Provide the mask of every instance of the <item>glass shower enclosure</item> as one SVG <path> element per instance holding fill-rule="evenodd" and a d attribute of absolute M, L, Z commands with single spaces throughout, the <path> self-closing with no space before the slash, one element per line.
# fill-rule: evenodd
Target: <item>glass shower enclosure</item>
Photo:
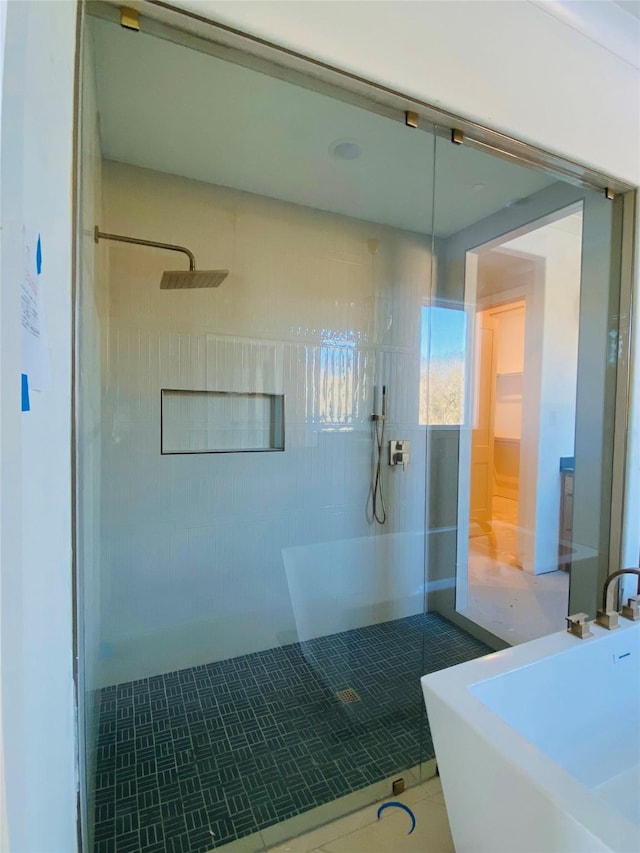
<path fill-rule="evenodd" d="M 84 21 L 80 116 L 80 225 L 77 321 L 79 639 L 82 655 L 83 832 L 86 850 L 148 851 L 259 850 L 391 794 L 393 781 L 409 787 L 435 773 L 434 753 L 419 688 L 419 676 L 505 646 L 504 638 L 465 612 L 469 516 L 468 450 L 474 425 L 473 377 L 477 371 L 477 299 L 470 295 L 469 253 L 556 211 L 583 203 L 586 228 L 592 196 L 549 174 L 451 143 L 449 128 L 415 128 L 404 116 L 150 21 L 137 33 L 119 27 L 115 10 L 97 8 Z M 578 348 L 575 466 L 609 441 L 604 412 L 616 370 L 607 349 L 617 291 L 614 281 L 596 306 L 583 271 L 581 306 L 573 322 L 588 335 Z M 218 272 L 201 286 L 160 288 L 164 273 L 182 267 L 175 246 L 189 248 L 197 269 Z M 607 199 L 590 218 L 601 257 L 612 250 L 613 206 Z M 584 409 L 589 357 L 597 363 L 599 427 Z M 584 512 L 605 492 L 610 454 L 600 482 L 581 485 Z M 587 561 L 602 559 L 602 543 L 591 543 Z M 594 520 L 577 514 L 575 529 Z"/>

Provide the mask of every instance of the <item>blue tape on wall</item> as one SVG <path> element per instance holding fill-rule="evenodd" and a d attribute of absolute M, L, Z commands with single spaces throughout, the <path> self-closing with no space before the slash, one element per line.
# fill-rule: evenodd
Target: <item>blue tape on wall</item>
<path fill-rule="evenodd" d="M 415 816 L 411 809 L 403 803 L 395 801 L 390 801 L 380 806 L 377 813 L 377 818 L 380 819 L 382 812 L 388 808 L 399 808 L 408 813 L 412 821 L 411 829 L 409 830 L 408 834 L 410 834 L 414 831 L 416 824 Z"/>
<path fill-rule="evenodd" d="M 28 378 L 27 374 L 22 373 L 21 376 L 21 411 L 23 412 L 30 411 L 29 388 L 28 382 Z"/>
<path fill-rule="evenodd" d="M 38 237 L 36 251 L 36 271 L 39 276 L 42 270 L 42 257 L 41 238 L 39 233 Z"/>

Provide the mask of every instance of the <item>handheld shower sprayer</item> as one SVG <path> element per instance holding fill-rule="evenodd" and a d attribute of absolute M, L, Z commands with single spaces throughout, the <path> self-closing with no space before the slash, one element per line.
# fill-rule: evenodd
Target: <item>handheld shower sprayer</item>
<path fill-rule="evenodd" d="M 387 414 L 387 402 L 386 385 L 382 385 L 380 412 L 374 411 L 371 418 L 374 430 L 374 439 L 376 455 L 374 480 L 371 492 L 372 500 L 372 514 L 375 521 L 382 526 L 386 521 L 386 512 L 382 490 L 382 455 L 384 443 L 384 433 Z M 377 402 L 374 398 L 374 409 L 377 409 Z"/>

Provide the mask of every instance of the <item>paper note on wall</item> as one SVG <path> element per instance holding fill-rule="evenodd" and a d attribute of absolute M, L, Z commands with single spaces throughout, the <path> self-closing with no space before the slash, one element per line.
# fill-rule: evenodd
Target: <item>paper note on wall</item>
<path fill-rule="evenodd" d="M 22 372 L 28 375 L 30 388 L 41 391 L 50 388 L 50 360 L 45 321 L 42 282 L 42 242 L 39 233 L 30 234 L 27 229 L 23 227 L 25 261 L 22 284 L 21 301 L 22 347 Z"/>

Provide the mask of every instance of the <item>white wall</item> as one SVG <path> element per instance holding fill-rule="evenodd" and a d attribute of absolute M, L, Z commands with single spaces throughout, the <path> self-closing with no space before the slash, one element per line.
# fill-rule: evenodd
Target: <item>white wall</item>
<path fill-rule="evenodd" d="M 108 161 L 104 165 L 104 228 L 111 232 L 189 245 L 201 268 L 227 268 L 231 272 L 217 290 L 160 291 L 161 271 L 181 265 L 182 259 L 144 248 L 109 243 L 109 328 L 102 417 L 103 607 L 104 681 L 113 683 L 296 641 L 301 607 L 327 604 L 316 592 L 319 576 L 329 581 L 322 560 L 340 567 L 345 578 L 335 630 L 396 618 L 422 608 L 423 559 L 413 546 L 401 546 L 387 534 L 422 530 L 424 515 L 424 428 L 418 427 L 420 307 L 430 284 L 430 237 Z M 160 456 L 160 388 L 285 394 L 285 452 Z M 407 472 L 384 465 L 388 521 L 382 529 L 366 520 L 366 507 L 371 478 L 373 387 L 386 382 L 389 402 L 388 437 L 413 439 L 413 460 Z M 381 534 L 386 536 L 373 561 L 366 537 Z M 321 617 L 313 627 L 305 617 L 304 636 L 325 631 Z M 403 561 L 413 565 L 403 585 L 393 581 L 403 574 Z"/>
<path fill-rule="evenodd" d="M 2 289 L 0 299 L 1 372 L 0 377 L 0 521 L 3 738 L 9 850 L 24 853 L 68 853 L 76 847 L 76 780 L 73 672 L 73 603 L 71 573 L 71 261 L 73 81 L 76 15 L 75 3 L 9 3 L 7 10 L 4 76 L 2 95 L 2 135 L 0 176 Z M 31 392 L 31 412 L 20 412 L 21 336 L 20 292 L 25 273 L 24 225 L 42 236 L 43 256 L 42 287 L 51 362 L 50 389 Z"/>
<path fill-rule="evenodd" d="M 543 8 L 521 0 L 457 0 L 453 2 L 323 2 L 319 0 L 291 3 L 252 0 L 231 2 L 224 0 L 175 0 L 175 5 L 270 40 L 437 105 L 619 177 L 640 185 L 640 75 L 637 68 L 547 13 Z M 635 21 L 629 16 L 629 30 Z"/>

